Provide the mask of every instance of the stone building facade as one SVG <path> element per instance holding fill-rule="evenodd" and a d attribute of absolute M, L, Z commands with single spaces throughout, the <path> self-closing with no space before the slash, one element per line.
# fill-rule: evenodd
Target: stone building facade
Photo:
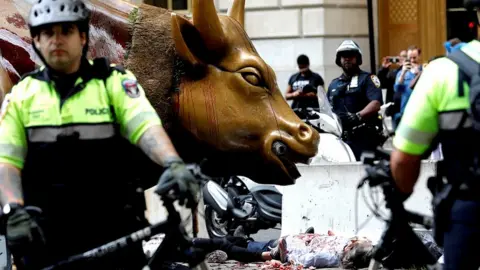
<path fill-rule="evenodd" d="M 282 91 L 286 89 L 288 78 L 297 71 L 296 59 L 298 55 L 305 54 L 309 56 L 311 64 L 311 69 L 321 74 L 327 85 L 335 77 L 340 75 L 341 71 L 334 63 L 336 49 L 345 38 L 353 38 L 360 46 L 364 54 L 364 68 L 369 71 L 369 60 L 370 56 L 368 38 L 367 7 L 366 0 L 246 0 L 246 14 L 245 18 L 246 30 L 262 58 L 275 70 L 279 86 Z M 220 13 L 225 13 L 231 4 L 232 0 L 214 0 Z M 143 0 L 130 0 L 135 4 L 139 4 Z"/>
<path fill-rule="evenodd" d="M 289 76 L 297 70 L 296 59 L 298 55 L 305 54 L 310 57 L 311 69 L 321 74 L 327 85 L 332 79 L 341 74 L 341 70 L 334 63 L 336 49 L 345 38 L 352 38 L 361 46 L 364 56 L 364 68 L 368 70 L 370 54 L 368 44 L 368 25 L 366 0 L 246 0 L 247 9 L 245 18 L 246 30 L 263 59 L 275 70 L 280 88 L 285 91 Z M 217 0 L 217 6 L 221 12 L 227 11 L 231 0 Z"/>
<path fill-rule="evenodd" d="M 286 88 L 289 76 L 297 70 L 296 59 L 299 54 L 309 55 L 312 70 L 321 74 L 327 85 L 336 77 L 341 74 L 341 70 L 334 63 L 336 49 L 344 39 L 352 39 L 358 43 L 363 53 L 363 62 L 362 69 L 370 71 L 370 57 L 371 53 L 369 49 L 367 0 L 246 0 L 246 30 L 261 56 L 276 72 L 279 86 L 283 92 Z M 462 1 L 454 0 L 373 0 L 374 36 L 376 64 L 380 65 L 382 56 L 398 55 L 400 49 L 405 49 L 410 45 L 416 45 L 421 48 L 424 62 L 434 56 L 444 54 L 443 41 L 456 36 L 474 36 L 477 32 L 476 26 L 473 32 L 463 26 L 470 25 L 469 16 L 461 6 Z M 173 9 L 177 6 L 188 7 L 178 12 L 188 13 L 191 6 L 191 0 L 128 0 L 135 4 L 146 3 Z M 225 13 L 230 6 L 233 0 L 214 0 L 219 13 Z"/>

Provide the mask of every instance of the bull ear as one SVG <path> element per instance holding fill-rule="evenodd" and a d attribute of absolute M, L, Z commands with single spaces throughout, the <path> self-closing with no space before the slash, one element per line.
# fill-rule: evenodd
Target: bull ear
<path fill-rule="evenodd" d="M 195 56 L 193 51 L 188 47 L 186 40 L 184 37 L 184 33 L 190 32 L 196 28 L 186 19 L 172 12 L 171 16 L 171 20 L 172 28 L 171 27 L 172 34 L 176 48 L 177 53 L 181 58 L 189 63 L 193 66 L 197 66 L 202 65 L 201 61 Z"/>
<path fill-rule="evenodd" d="M 229 16 L 237 21 L 244 27 L 244 23 L 245 19 L 244 20 L 245 14 L 245 0 L 234 0 L 234 1 L 231 7 L 228 11 L 228 16 Z"/>

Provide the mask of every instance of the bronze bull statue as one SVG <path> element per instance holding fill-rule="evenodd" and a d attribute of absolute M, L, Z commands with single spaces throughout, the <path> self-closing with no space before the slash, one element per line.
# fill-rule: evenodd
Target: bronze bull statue
<path fill-rule="evenodd" d="M 89 57 L 108 57 L 111 62 L 122 64 L 136 75 L 151 102 L 155 107 L 181 156 L 188 162 L 199 162 L 206 159 L 207 172 L 216 175 L 244 175 L 259 183 L 285 185 L 291 185 L 300 175 L 294 163 L 305 163 L 317 153 L 319 134 L 299 119 L 285 101 L 278 87 L 274 70 L 261 59 L 244 29 L 244 10 L 245 0 L 235 0 L 227 15 L 218 15 L 212 0 L 192 0 L 192 20 L 164 9 L 147 5 L 135 6 L 119 0 L 92 0 L 89 5 L 93 12 L 92 16 L 89 49 Z M 41 65 L 30 44 L 29 31 L 25 21 L 30 6 L 23 0 L 0 0 L 0 48 L 2 55 L 0 62 L 3 68 L 0 74 L 2 92 L 9 91 L 12 83 L 16 83 L 22 74 L 30 71 Z"/>

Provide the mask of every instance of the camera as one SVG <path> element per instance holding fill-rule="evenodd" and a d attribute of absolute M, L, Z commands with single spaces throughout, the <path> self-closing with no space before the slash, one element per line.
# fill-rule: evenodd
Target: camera
<path fill-rule="evenodd" d="M 388 60 L 389 62 L 395 64 L 400 62 L 400 59 L 397 57 L 389 57 Z"/>

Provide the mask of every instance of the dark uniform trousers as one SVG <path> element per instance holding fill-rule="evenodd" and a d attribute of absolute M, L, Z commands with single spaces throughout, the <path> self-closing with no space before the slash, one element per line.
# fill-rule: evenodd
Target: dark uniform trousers
<path fill-rule="evenodd" d="M 450 216 L 450 225 L 444 236 L 444 262 L 445 264 L 443 269 L 448 270 L 477 270 L 480 266 L 479 246 L 480 242 L 480 200 L 476 201 L 472 200 L 456 200 L 453 205 Z"/>

